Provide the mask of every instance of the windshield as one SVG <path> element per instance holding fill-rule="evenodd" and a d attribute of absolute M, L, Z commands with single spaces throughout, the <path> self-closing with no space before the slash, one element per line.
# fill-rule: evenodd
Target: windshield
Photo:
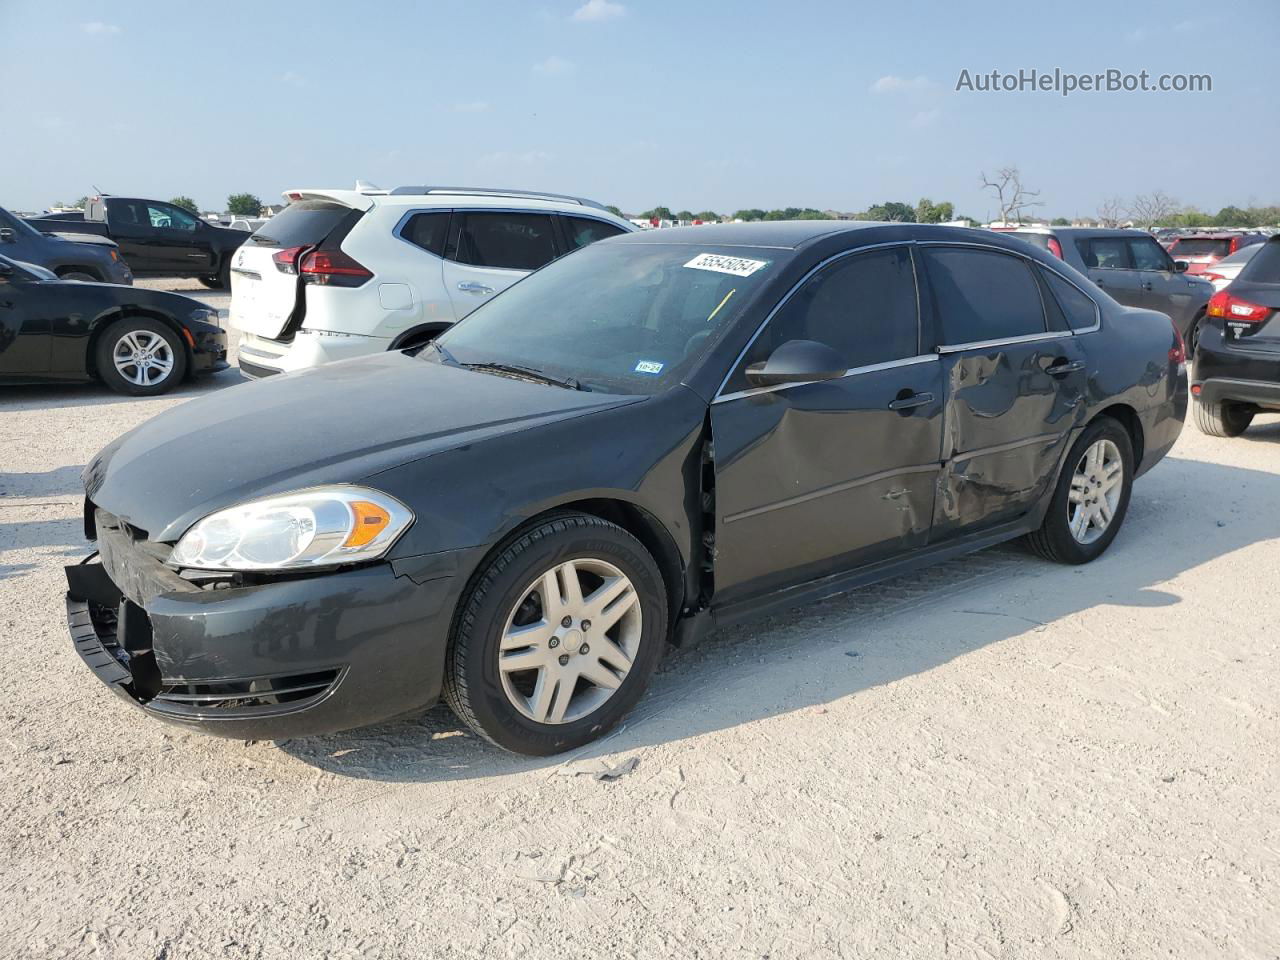
<path fill-rule="evenodd" d="M 0 227 L 8 227 L 28 237 L 42 237 L 41 232 L 21 218 L 13 215 L 6 210 L 0 209 Z"/>
<path fill-rule="evenodd" d="M 559 380 L 573 380 L 584 389 L 626 394 L 652 395 L 678 382 L 734 321 L 746 303 L 792 253 L 773 249 L 601 241 L 564 257 L 527 277 L 473 312 L 437 340 L 443 351 L 425 351 L 423 358 L 470 364 L 497 364 L 530 369 Z"/>
<path fill-rule="evenodd" d="M 1262 248 L 1263 244 L 1255 244 L 1243 247 L 1232 254 L 1220 260 L 1217 265 L 1221 267 L 1238 264 L 1247 263 Z"/>
<path fill-rule="evenodd" d="M 1170 249 L 1170 253 L 1176 256 L 1221 256 L 1227 253 L 1230 248 L 1230 239 L 1194 238 L 1181 238 Z"/>

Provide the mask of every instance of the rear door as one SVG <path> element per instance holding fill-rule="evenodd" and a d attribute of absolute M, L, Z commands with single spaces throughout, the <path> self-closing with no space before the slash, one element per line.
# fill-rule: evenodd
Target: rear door
<path fill-rule="evenodd" d="M 49 371 L 51 358 L 51 330 L 49 314 L 50 300 L 57 298 L 42 296 L 41 283 L 33 280 L 18 266 L 0 260 L 0 377 L 20 377 L 45 374 Z"/>
<path fill-rule="evenodd" d="M 1069 329 L 1051 329 L 1046 317 L 1042 288 L 1029 260 L 991 248 L 927 244 L 920 248 L 936 315 L 943 381 L 948 384 L 943 476 L 940 481 L 931 540 L 940 541 L 1014 519 L 1028 511 L 1052 483 L 1085 396 L 1087 373 L 1084 351 Z"/>
<path fill-rule="evenodd" d="M 348 229 L 362 213 L 342 203 L 327 199 L 307 199 L 292 203 L 266 223 L 235 251 L 231 263 L 231 325 L 244 332 L 273 340 L 284 334 L 296 310 L 301 307 L 302 285 L 297 269 L 299 257 L 340 229 Z"/>
<path fill-rule="evenodd" d="M 121 254 L 135 274 L 152 275 L 167 273 L 168 264 L 158 236 L 151 226 L 147 205 L 143 201 L 118 198 L 108 198 L 103 201 L 105 208 L 105 216 L 110 236 L 118 244 Z"/>
<path fill-rule="evenodd" d="M 204 275 L 213 271 L 210 245 L 199 221 L 187 211 L 170 204 L 151 201 L 145 203 L 146 214 L 156 238 L 156 256 L 163 270 L 174 275 Z"/>
<path fill-rule="evenodd" d="M 1141 274 L 1134 269 L 1127 242 L 1125 237 L 1096 237 L 1076 239 L 1077 248 L 1086 267 L 1089 278 L 1117 301 L 1128 306 L 1145 307 L 1146 292 L 1143 288 Z"/>
<path fill-rule="evenodd" d="M 453 304 L 456 318 L 460 320 L 476 308 L 529 273 L 556 258 L 561 251 L 556 240 L 552 215 L 548 213 L 485 210 L 477 211 L 456 210 L 453 215 L 443 269 L 445 285 Z"/>
<path fill-rule="evenodd" d="M 902 553 L 925 544 L 929 534 L 942 438 L 945 382 L 939 355 L 922 349 L 914 264 L 909 244 L 850 254 L 825 266 L 794 289 L 747 350 L 711 408 L 716 477 L 716 596 L 728 602 Z M 752 389 L 743 372 L 789 340 L 817 340 L 838 351 L 850 367 L 841 379 Z"/>

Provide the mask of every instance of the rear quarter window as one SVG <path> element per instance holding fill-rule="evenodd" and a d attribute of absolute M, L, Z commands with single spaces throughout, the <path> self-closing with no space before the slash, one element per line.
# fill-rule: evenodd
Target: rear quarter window
<path fill-rule="evenodd" d="M 1266 243 L 1249 261 L 1242 269 L 1239 275 L 1239 279 L 1247 282 L 1268 283 L 1280 283 L 1280 240 L 1271 240 Z"/>
<path fill-rule="evenodd" d="M 1041 267 L 1041 273 L 1044 278 L 1056 305 L 1061 311 L 1070 329 L 1080 330 L 1092 327 L 1098 322 L 1098 310 L 1094 301 L 1078 288 L 1051 270 Z"/>

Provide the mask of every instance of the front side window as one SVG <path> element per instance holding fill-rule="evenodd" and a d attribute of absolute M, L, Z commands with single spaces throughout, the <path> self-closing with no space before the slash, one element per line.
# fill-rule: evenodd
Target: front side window
<path fill-rule="evenodd" d="M 194 232 L 197 225 L 195 218 L 185 211 L 168 205 L 148 204 L 147 209 L 150 225 L 158 229 L 169 229 L 190 232 Z"/>
<path fill-rule="evenodd" d="M 1020 257 L 998 252 L 956 247 L 925 247 L 923 253 L 941 326 L 941 344 L 954 345 L 1007 339 L 1046 333 L 1047 328 L 1039 290 L 1027 264 Z"/>
<path fill-rule="evenodd" d="M 594 219 L 567 215 L 562 217 L 570 249 L 576 249 L 624 232 L 620 227 Z"/>
<path fill-rule="evenodd" d="M 917 291 L 911 255 L 906 246 L 851 255 L 819 271 L 794 291 L 757 337 L 725 389 L 730 392 L 746 388 L 745 367 L 765 360 L 782 344 L 792 340 L 813 340 L 836 349 L 849 369 L 908 358 L 920 353 Z"/>
<path fill-rule="evenodd" d="M 1156 271 L 1170 271 L 1172 267 L 1168 257 L 1164 250 L 1154 239 L 1142 238 L 1134 238 L 1127 241 L 1134 269 Z"/>
<path fill-rule="evenodd" d="M 452 258 L 461 264 L 531 271 L 540 268 L 557 256 L 551 216 L 544 214 L 474 212 L 454 215 L 460 220 Z"/>
<path fill-rule="evenodd" d="M 526 277 L 479 307 L 436 341 L 460 364 L 513 364 L 576 380 L 588 390 L 650 396 L 678 383 L 737 320 L 752 297 L 794 255 L 789 251 L 748 247 L 692 247 L 681 243 L 595 243 Z M 419 355 L 430 362 L 441 362 L 443 353 L 431 349 Z"/>
<path fill-rule="evenodd" d="M 1087 267 L 1105 269 L 1128 269 L 1131 265 L 1125 238 L 1098 238 L 1094 239 L 1077 241 L 1082 258 Z"/>

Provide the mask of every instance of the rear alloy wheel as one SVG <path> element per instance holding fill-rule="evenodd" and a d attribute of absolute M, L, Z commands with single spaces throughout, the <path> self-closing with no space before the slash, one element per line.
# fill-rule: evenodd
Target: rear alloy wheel
<path fill-rule="evenodd" d="M 96 360 L 99 375 L 106 385 L 117 392 L 132 395 L 156 395 L 167 391 L 180 383 L 186 371 L 186 353 L 177 334 L 163 323 L 147 318 L 128 318 L 114 322 L 98 342 Z"/>
<path fill-rule="evenodd" d="M 1134 471 L 1132 441 L 1122 425 L 1109 417 L 1101 417 L 1088 426 L 1069 452 L 1048 510 L 1040 529 L 1027 536 L 1027 542 L 1040 555 L 1055 562 L 1077 564 L 1089 562 L 1105 551 L 1117 534 L 1127 511 Z"/>
<path fill-rule="evenodd" d="M 611 729 L 640 698 L 666 641 L 666 594 L 657 566 L 642 545 L 624 529 L 597 517 L 581 514 L 554 516 L 523 533 L 487 565 L 462 601 L 455 622 L 446 667 L 445 700 L 473 731 L 507 750 L 532 755 L 550 755 L 588 743 Z"/>
<path fill-rule="evenodd" d="M 1197 399 L 1194 404 L 1196 425 L 1200 431 L 1210 436 L 1228 438 L 1240 436 L 1251 424 L 1256 412 L 1252 406 L 1230 401 L 1206 402 Z"/>

